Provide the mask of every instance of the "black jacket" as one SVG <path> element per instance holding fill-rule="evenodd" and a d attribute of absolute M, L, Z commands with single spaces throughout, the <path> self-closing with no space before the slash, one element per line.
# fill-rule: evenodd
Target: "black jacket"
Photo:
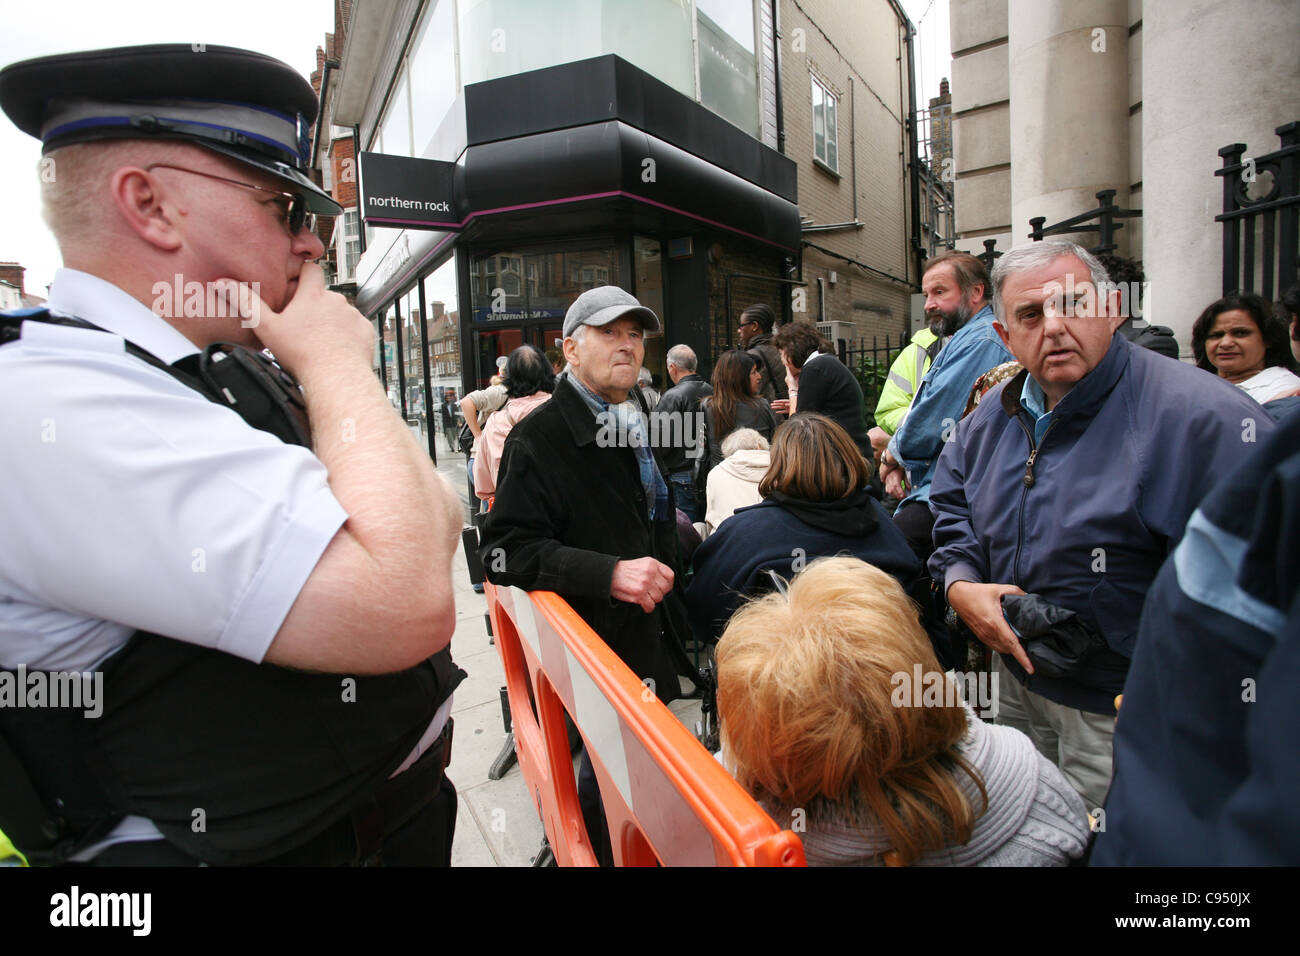
<path fill-rule="evenodd" d="M 685 415 L 700 412 L 700 399 L 713 393 L 712 386 L 695 372 L 684 377 L 664 393 L 655 409 L 656 413 L 662 415 L 677 413 Z M 687 443 L 680 447 L 669 447 L 660 442 L 661 456 L 668 474 L 693 470 L 698 457 L 687 456 L 687 450 L 696 450 Z M 672 433 L 684 438 L 695 437 L 701 433 L 703 424 L 701 420 L 692 423 L 692 429 Z"/>
<path fill-rule="evenodd" d="M 785 379 L 786 371 L 779 351 L 772 344 L 772 333 L 764 332 L 751 339 L 746 350 L 759 364 L 761 379 L 758 395 L 770 401 L 789 398 Z"/>
<path fill-rule="evenodd" d="M 770 443 L 778 424 L 766 400 L 759 398 L 755 404 L 738 402 L 735 408 L 735 420 L 730 431 L 723 433 L 719 432 L 716 424 L 715 411 L 708 402 L 704 403 L 706 440 L 707 445 L 705 466 L 701 470 L 701 483 L 702 487 L 708 470 L 722 463 L 724 459 L 721 449 L 722 441 L 735 431 L 745 428 L 750 428 L 756 431 Z"/>
<path fill-rule="evenodd" d="M 496 585 L 553 591 L 561 595 L 641 679 L 652 678 L 659 697 L 667 702 L 680 695 L 665 633 L 665 602 L 681 600 L 675 592 L 648 615 L 637 605 L 611 599 L 610 588 L 615 563 L 650 556 L 671 567 L 681 582 L 672 483 L 668 483 L 669 507 L 667 520 L 651 521 L 633 450 L 628 447 L 602 447 L 597 443 L 598 421 L 567 378 L 558 383 L 552 397 L 515 426 L 504 445 L 495 500 L 482 528 L 480 550 L 487 578 Z"/>
<path fill-rule="evenodd" d="M 800 374 L 796 408 L 796 413 L 816 412 L 835 420 L 848 434 L 868 461 L 874 459 L 864 420 L 864 400 L 861 388 L 852 372 L 834 354 L 812 361 L 813 355 L 805 363 Z"/>
<path fill-rule="evenodd" d="M 686 597 L 692 626 L 699 638 L 715 640 L 745 596 L 771 591 L 770 579 L 761 572 L 769 567 L 788 580 L 814 558 L 844 554 L 860 558 L 895 576 L 913 596 L 928 589 L 923 567 L 881 505 L 863 490 L 833 502 L 807 502 L 775 492 L 759 504 L 740 509 L 707 538 L 693 556 L 694 574 Z"/>

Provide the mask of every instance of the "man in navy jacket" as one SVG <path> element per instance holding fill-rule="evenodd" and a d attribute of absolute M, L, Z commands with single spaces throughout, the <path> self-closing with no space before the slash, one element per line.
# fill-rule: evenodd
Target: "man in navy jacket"
<path fill-rule="evenodd" d="M 1025 371 L 993 391 L 960 425 L 939 459 L 931 491 L 936 551 L 929 564 L 932 576 L 943 582 L 949 604 L 983 642 L 999 653 L 999 721 L 1024 729 L 1094 808 L 1102 806 L 1111 776 L 1114 698 L 1121 690 L 1137 640 L 1137 625 L 1144 598 L 1164 559 L 1177 544 L 1191 514 L 1222 470 L 1237 463 L 1275 426 L 1260 406 L 1216 377 L 1132 345 L 1115 331 L 1124 319 L 1116 296 L 1097 296 L 1107 274 L 1090 254 L 1070 242 L 1041 242 L 1007 253 L 993 271 L 995 328 Z M 1075 613 L 1106 642 L 1078 672 L 1056 679 L 1039 674 L 1002 613 L 1001 595 L 1029 592 Z"/>

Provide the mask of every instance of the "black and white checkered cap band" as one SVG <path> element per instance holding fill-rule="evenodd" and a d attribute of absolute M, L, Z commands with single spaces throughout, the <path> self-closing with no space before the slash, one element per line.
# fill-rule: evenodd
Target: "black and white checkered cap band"
<path fill-rule="evenodd" d="M 185 98 L 145 101 L 101 101 L 82 99 L 51 102 L 40 136 L 44 143 L 97 128 L 134 127 L 148 134 L 173 134 L 249 148 L 277 158 L 299 169 L 307 162 L 307 130 L 302 118 L 250 104 Z"/>

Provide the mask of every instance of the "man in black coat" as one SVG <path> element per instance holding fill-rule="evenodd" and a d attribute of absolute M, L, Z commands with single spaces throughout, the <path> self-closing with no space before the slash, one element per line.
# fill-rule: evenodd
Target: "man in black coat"
<path fill-rule="evenodd" d="M 633 394 L 644 357 L 644 333 L 660 331 L 659 317 L 621 289 L 609 285 L 582 293 L 568 310 L 563 327 L 563 348 L 570 372 L 556 387 L 552 397 L 514 427 L 506 441 L 500 465 L 497 496 L 482 528 L 481 553 L 487 577 L 493 584 L 557 592 L 666 703 L 680 696 L 676 672 L 667 644 L 665 598 L 672 594 L 679 570 L 673 493 L 650 446 L 647 417 Z M 585 752 L 579 778 L 579 795 L 590 838 L 603 864 L 611 855 L 591 759 Z"/>
<path fill-rule="evenodd" d="M 663 395 L 655 411 L 658 422 L 659 445 L 669 482 L 673 484 L 677 506 L 694 522 L 704 520 L 703 509 L 695 491 L 694 471 L 700 457 L 705 451 L 703 435 L 703 413 L 700 407 L 700 399 L 713 394 L 712 386 L 697 373 L 697 358 L 695 352 L 684 343 L 670 348 L 667 354 L 667 371 L 674 384 Z"/>

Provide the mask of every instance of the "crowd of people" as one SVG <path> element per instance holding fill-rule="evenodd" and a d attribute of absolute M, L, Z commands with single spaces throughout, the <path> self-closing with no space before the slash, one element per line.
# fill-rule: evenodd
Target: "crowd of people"
<path fill-rule="evenodd" d="M 752 306 L 741 315 L 741 347 L 721 354 L 707 383 L 689 346 L 668 350 L 669 387 L 654 412 L 634 386 L 655 317 L 629 296 L 613 305 L 613 289 L 583 293 L 565 320 L 565 371 L 545 426 L 547 458 L 540 458 L 541 421 L 514 422 L 481 548 L 507 555 L 491 581 L 558 591 L 665 701 L 679 695 L 680 647 L 715 645 L 722 762 L 778 822 L 800 813 L 808 862 L 829 865 L 955 865 L 1276 861 L 1300 859 L 1300 830 L 1278 817 L 1297 769 L 1280 724 L 1261 724 L 1241 686 L 1296 674 L 1267 642 L 1295 634 L 1298 579 L 1290 531 L 1300 502 L 1296 457 L 1300 384 L 1282 313 L 1257 296 L 1236 293 L 1209 305 L 1192 330 L 1198 368 L 1171 356 L 1172 333 L 1134 319 L 1103 262 L 1073 243 L 1046 240 L 1004 254 L 990 276 L 980 259 L 952 251 L 929 261 L 923 279 L 929 328 L 899 356 L 868 432 L 860 384 L 809 323 L 774 325 L 771 309 Z M 898 703 L 900 675 L 943 673 L 953 681 L 981 669 L 995 688 L 990 712 L 976 715 L 968 701 Z M 1181 650 L 1172 623 L 1203 633 L 1187 641 L 1198 648 L 1242 627 L 1261 632 L 1249 645 L 1203 652 L 1233 666 L 1211 667 Z M 585 818 L 605 861 L 599 793 L 587 757 L 579 783 Z M 632 423 L 628 447 L 600 448 L 583 438 L 608 417 Z M 1245 474 L 1268 492 L 1258 508 L 1219 512 Z M 645 421 L 661 413 L 699 415 L 701 429 L 648 429 Z M 1222 769 L 1211 785 L 1194 780 L 1186 762 L 1206 761 Z M 1172 707 L 1162 697 L 1178 685 L 1203 688 Z M 608 487 L 593 497 L 587 476 L 601 469 Z M 780 395 L 771 349 L 785 372 Z M 1295 706 L 1271 699 L 1276 714 Z"/>
<path fill-rule="evenodd" d="M 498 380 L 462 398 L 476 497 L 483 501 L 480 553 L 492 583 L 558 592 L 662 702 L 715 686 L 723 764 L 783 826 L 798 815 L 809 862 L 857 865 L 1300 862 L 1300 833 L 1291 807 L 1300 776 L 1291 729 L 1300 724 L 1300 392 L 1297 288 L 1278 307 L 1244 292 L 1213 302 L 1192 328 L 1196 367 L 1170 356 L 1173 335 L 1128 316 L 1110 281 L 1133 264 L 1104 263 L 1072 243 L 1041 241 L 1005 253 L 989 275 L 980 259 L 956 251 L 930 259 L 921 282 L 930 326 L 896 360 L 870 430 L 861 386 L 814 327 L 754 304 L 740 314 L 740 348 L 719 355 L 707 377 L 685 343 L 666 352 L 671 387 L 659 396 L 645 367 L 645 337 L 662 333 L 661 317 L 617 286 L 584 290 L 566 310 L 559 353 L 525 346 L 502 358 Z M 41 185 L 44 214 L 64 258 L 45 307 L 0 314 L 0 439 L 9 453 L 0 527 L 0 678 L 64 675 L 64 689 L 101 678 L 109 692 L 88 707 L 0 705 L 3 830 L 33 862 L 86 865 L 449 865 L 458 804 L 449 778 L 453 695 L 465 676 L 448 651 L 456 620 L 451 567 L 464 521 L 462 503 L 396 414 L 374 373 L 374 327 L 340 295 L 327 291 L 312 215 L 343 211 L 311 178 L 298 134 L 316 120 L 317 93 L 285 63 L 248 51 L 184 43 L 44 57 L 0 69 L 0 106 L 58 167 Z M 602 863 L 614 858 L 591 753 L 582 752 L 577 789 L 586 831 Z M 157 314 L 152 289 L 183 276 L 205 287 L 218 315 Z M 974 668 L 997 692 L 978 712 L 949 692 Z M 684 649 L 716 646 L 716 674 L 701 673 Z"/>

